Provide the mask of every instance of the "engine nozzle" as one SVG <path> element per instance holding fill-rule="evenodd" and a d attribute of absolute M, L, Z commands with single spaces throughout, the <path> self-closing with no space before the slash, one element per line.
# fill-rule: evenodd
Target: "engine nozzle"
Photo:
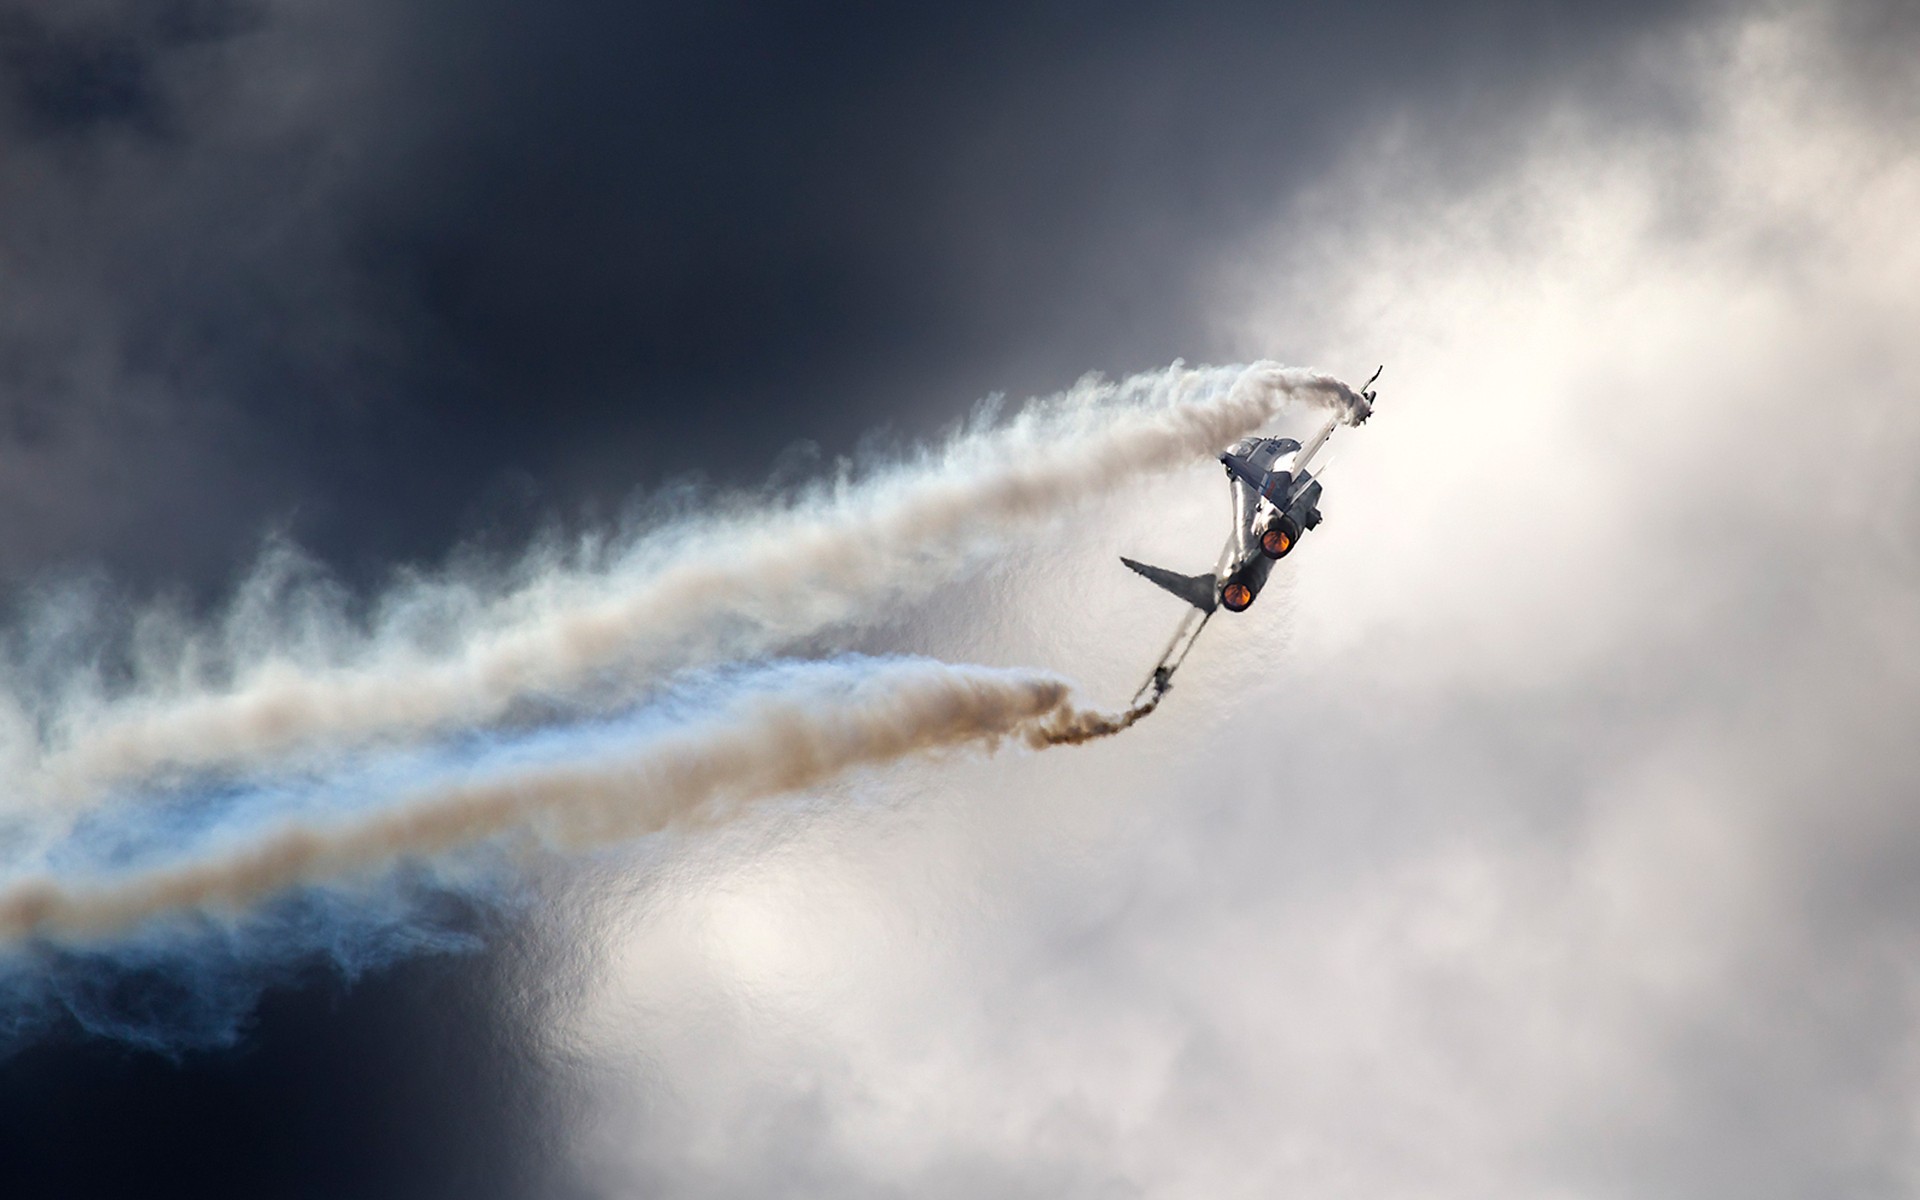
<path fill-rule="evenodd" d="M 1269 559 L 1277 560 L 1288 554 L 1297 542 L 1299 535 L 1298 525 L 1291 518 L 1282 516 L 1261 533 L 1260 547 L 1263 554 Z"/>

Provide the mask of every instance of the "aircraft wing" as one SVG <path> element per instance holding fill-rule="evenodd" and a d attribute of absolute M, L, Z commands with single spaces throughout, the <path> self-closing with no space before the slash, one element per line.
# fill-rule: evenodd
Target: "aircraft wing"
<path fill-rule="evenodd" d="M 1330 418 L 1295 455 L 1293 465 L 1296 473 L 1302 471 L 1325 444 L 1336 427 L 1342 423 L 1342 418 L 1336 414 Z M 1367 416 L 1371 415 L 1372 406 L 1376 400 L 1376 395 L 1372 388 L 1384 369 L 1384 364 L 1374 372 L 1360 393 L 1367 405 L 1365 415 L 1355 420 L 1355 424 L 1363 423 Z"/>
<path fill-rule="evenodd" d="M 1294 456 L 1294 466 L 1296 471 L 1303 470 L 1311 459 L 1325 444 L 1340 421 L 1337 416 L 1330 418 Z"/>

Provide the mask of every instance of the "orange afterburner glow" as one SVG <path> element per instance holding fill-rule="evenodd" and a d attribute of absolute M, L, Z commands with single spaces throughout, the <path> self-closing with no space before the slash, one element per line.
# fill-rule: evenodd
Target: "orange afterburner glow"
<path fill-rule="evenodd" d="M 1227 585 L 1223 590 L 1221 596 L 1221 604 L 1230 611 L 1237 612 L 1243 611 L 1250 606 L 1253 596 L 1251 589 L 1244 583 L 1235 582 Z"/>
<path fill-rule="evenodd" d="M 1288 531 L 1283 528 L 1271 528 L 1264 532 L 1261 539 L 1262 550 L 1270 557 L 1276 559 L 1286 554 L 1293 544 Z"/>

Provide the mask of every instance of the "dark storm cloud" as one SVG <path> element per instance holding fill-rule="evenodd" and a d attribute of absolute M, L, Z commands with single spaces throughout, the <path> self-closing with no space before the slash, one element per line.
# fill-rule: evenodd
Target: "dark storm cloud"
<path fill-rule="evenodd" d="M 479 959 L 420 961 L 349 984 L 320 975 L 268 999 L 244 1050 L 197 1054 L 189 1063 L 130 1053 L 116 1042 L 60 1041 L 35 1047 L 8 1062 L 0 1079 L 0 1176 L 12 1196 L 221 1197 L 273 1195 L 513 1198 L 544 1193 L 537 1180 L 538 1117 L 526 1100 L 532 1074 L 486 1010 L 487 969 Z"/>
<path fill-rule="evenodd" d="M 1305 179 L 1367 121 L 1406 103 L 1479 115 L 1643 32 L 1650 9 L 1528 5 L 1351 9 L 1346 6 L 978 6 L 877 14 L 733 4 L 655 9 L 590 4 L 559 13 L 499 8 L 467 17 L 498 32 L 468 68 L 471 122 L 489 133 L 445 154 L 447 185 L 396 210 L 429 236 L 396 231 L 396 269 L 407 262 L 444 354 L 427 365 L 466 367 L 448 394 L 485 397 L 489 413 L 536 402 L 567 417 L 535 431 L 531 451 L 573 461 L 601 491 L 691 461 L 731 472 L 738 429 L 784 414 L 799 434 L 840 446 L 878 422 L 921 423 L 991 389 L 1045 390 L 1095 364 L 1112 371 L 1219 353 L 1193 318 L 1194 258 L 1243 229 L 1275 197 Z"/>
<path fill-rule="evenodd" d="M 6 417 L 4 573 L 16 581 L 48 562 L 104 561 L 116 575 L 199 583 L 225 572 L 262 522 L 290 509 L 325 458 L 289 453 L 342 382 L 354 380 L 371 352 L 371 331 L 354 301 L 333 210 L 338 166 L 351 153 L 333 127 L 353 120 L 363 78 L 351 60 L 329 61 L 325 30 L 286 5 L 11 4 L 0 16 L 0 135 L 7 147 L 0 175 L 7 308 L 0 322 L 0 410 Z"/>
<path fill-rule="evenodd" d="M 1251 6 L 974 6 L 869 15 L 739 5 L 271 4 L 215 6 L 91 4 L 8 7 L 0 239 L 9 296 L 0 327 L 0 568 L 17 579 L 47 564 L 96 559 L 117 577 L 208 585 L 246 557 L 263 524 L 282 523 L 357 574 L 442 551 L 453 534 L 523 521 L 525 507 L 601 502 L 683 470 L 748 479 L 797 437 L 843 448 L 876 423 L 923 429 L 993 388 L 1050 389 L 1078 374 L 1223 354 L 1207 269 L 1373 122 L 1410 110 L 1460 179 L 1507 152 L 1508 119 L 1568 87 L 1633 112 L 1687 121 L 1686 101 L 1619 67 L 1625 51 L 1684 27 L 1669 5 Z M 154 1083 L 151 1065 L 63 1045 L 10 1072 L 5 1091 L 47 1123 L 5 1122 L 37 1145 L 39 1179 L 8 1194 L 70 1193 L 77 1162 L 98 1170 L 93 1120 L 145 1129 L 161 1114 L 206 1154 L 158 1160 L 239 1194 L 294 1189 L 332 1164 L 343 1191 L 425 1194 L 534 1194 L 499 1160 L 543 1153 L 518 1120 L 533 1077 L 473 1080 L 503 1038 L 488 1014 L 445 1022 L 404 985 L 395 996 L 354 992 L 341 1019 L 299 1000 L 267 1011 L 253 1053 Z M 402 1077 L 429 1058 L 453 1078 L 390 1109 L 383 1130 L 436 1113 L 480 1142 L 450 1148 L 355 1136 L 366 1091 L 387 1097 L 395 1076 L 358 1077 L 371 1055 Z M 826 1101 L 813 1096 L 765 1130 L 781 1151 L 733 1165 L 749 1181 L 816 1153 Z M 218 1155 L 265 1112 L 286 1113 L 284 1154 Z M 672 1156 L 677 1124 L 659 1122 L 657 1177 L 695 1193 L 714 1178 Z M 1706 1095 L 1743 1047 L 1703 1035 L 1692 1051 Z M 343 1021 L 369 1025 L 317 1065 L 299 1050 Z M 1034 1179 L 1026 1161 L 956 1166 L 951 1178 Z M 862 1182 L 857 1162 L 821 1164 L 818 1178 Z M 152 1195 L 151 1180 L 127 1173 L 102 1187 Z M 47 1077 L 67 1081 L 58 1106 L 34 1105 Z M 1089 994 L 1107 994 L 1114 974 L 1089 969 Z M 1313 342 L 1259 349 L 1319 359 Z M 1897 66 L 1872 22 L 1862 41 Z M 247 1063 L 298 1063 L 262 1078 Z M 1525 724 L 1503 708 L 1486 725 Z"/>
<path fill-rule="evenodd" d="M 1119 371 L 1221 352 L 1192 317 L 1194 260 L 1305 178 L 1367 120 L 1404 104 L 1476 118 L 1569 71 L 1598 71 L 1616 46 L 1673 17 L 1663 6 L 1468 4 L 1437 13 L 1424 6 L 1018 6 L 875 12 L 752 5 L 317 5 L 286 3 L 14 4 L 0 21 L 7 101 L 4 241 L 14 313 L 0 333 L 13 456 L 8 571 L 88 557 L 143 579 L 218 578 L 273 521 L 361 575 L 546 503 L 565 509 L 695 468 L 728 480 L 754 475 L 796 438 L 843 448 L 877 423 L 921 429 L 991 390 L 1048 391 L 1091 367 Z"/>

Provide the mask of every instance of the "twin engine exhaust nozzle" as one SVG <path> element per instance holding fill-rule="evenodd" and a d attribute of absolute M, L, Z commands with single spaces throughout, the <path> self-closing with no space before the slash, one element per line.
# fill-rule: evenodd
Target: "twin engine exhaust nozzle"
<path fill-rule="evenodd" d="M 1279 560 L 1291 551 L 1297 542 L 1300 532 L 1299 527 L 1291 518 L 1283 516 L 1274 521 L 1265 529 L 1260 538 L 1260 550 L 1268 559 Z"/>

